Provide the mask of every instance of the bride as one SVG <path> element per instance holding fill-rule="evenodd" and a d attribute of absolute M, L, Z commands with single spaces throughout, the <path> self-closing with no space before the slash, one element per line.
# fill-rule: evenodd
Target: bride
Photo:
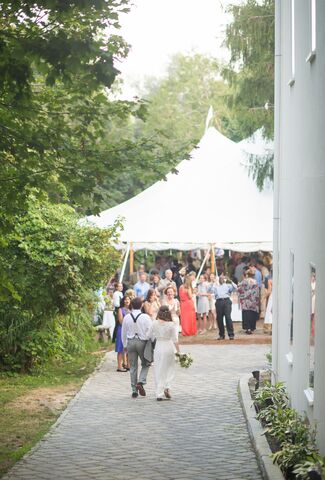
<path fill-rule="evenodd" d="M 170 387 L 174 377 L 175 365 L 175 351 L 179 354 L 178 335 L 177 326 L 174 324 L 168 305 L 160 306 L 157 316 L 157 320 L 153 321 L 150 332 L 150 338 L 156 341 L 154 352 L 154 373 L 156 388 L 156 395 L 157 401 L 160 401 L 171 398 Z"/>

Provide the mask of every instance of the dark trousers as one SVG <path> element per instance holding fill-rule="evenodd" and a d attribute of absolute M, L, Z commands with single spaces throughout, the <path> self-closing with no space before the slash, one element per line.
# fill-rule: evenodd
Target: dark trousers
<path fill-rule="evenodd" d="M 226 321 L 226 325 L 227 331 L 229 338 L 234 336 L 234 332 L 233 325 L 231 317 L 232 303 L 229 298 L 223 299 L 216 299 L 216 306 L 217 320 L 220 338 L 225 336 L 225 332 L 223 320 L 225 316 Z"/>
<path fill-rule="evenodd" d="M 257 321 L 259 317 L 259 313 L 255 311 L 249 310 L 242 310 L 242 325 L 244 330 L 249 330 L 254 331 L 256 328 L 256 321 Z"/>

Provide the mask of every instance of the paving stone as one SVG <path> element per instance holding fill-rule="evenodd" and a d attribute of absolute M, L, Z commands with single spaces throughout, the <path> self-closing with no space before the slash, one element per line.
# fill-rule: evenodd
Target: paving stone
<path fill-rule="evenodd" d="M 159 403 L 155 400 L 153 377 L 153 372 L 148 373 L 147 397 L 132 400 L 128 374 L 116 373 L 116 358 L 114 353 L 108 354 L 100 370 L 87 381 L 77 397 L 70 405 L 56 426 L 32 452 L 14 466 L 2 480 L 127 480 L 261 480 L 262 476 L 248 435 L 245 421 L 237 395 L 237 388 L 240 375 L 265 366 L 265 354 L 270 347 L 262 345 L 188 345 L 181 348 L 185 352 L 190 352 L 195 361 L 189 369 L 177 368 L 172 400 Z"/>

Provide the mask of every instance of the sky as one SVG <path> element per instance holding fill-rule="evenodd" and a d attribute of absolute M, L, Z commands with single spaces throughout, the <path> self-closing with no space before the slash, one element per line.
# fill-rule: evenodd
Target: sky
<path fill-rule="evenodd" d="M 225 9 L 229 3 L 239 3 L 240 0 L 133 0 L 133 6 L 130 13 L 120 15 L 121 28 L 119 32 L 126 41 L 132 46 L 128 58 L 116 66 L 122 73 L 122 78 L 124 82 L 123 97 L 131 97 L 136 94 L 137 90 L 134 85 L 142 85 L 145 78 L 149 76 L 160 77 L 165 73 L 171 56 L 176 53 L 189 53 L 193 51 L 211 55 L 224 60 L 227 56 L 226 50 L 220 46 L 223 40 L 226 23 L 230 20 L 230 15 L 225 13 Z"/>

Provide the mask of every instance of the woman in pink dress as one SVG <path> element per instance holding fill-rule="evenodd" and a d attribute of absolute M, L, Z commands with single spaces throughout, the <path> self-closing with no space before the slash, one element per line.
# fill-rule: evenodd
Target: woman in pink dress
<path fill-rule="evenodd" d="M 181 285 L 179 292 L 180 302 L 181 320 L 182 336 L 192 336 L 197 334 L 196 315 L 195 309 L 193 301 L 193 295 L 192 278 L 187 275 L 184 285 Z"/>

